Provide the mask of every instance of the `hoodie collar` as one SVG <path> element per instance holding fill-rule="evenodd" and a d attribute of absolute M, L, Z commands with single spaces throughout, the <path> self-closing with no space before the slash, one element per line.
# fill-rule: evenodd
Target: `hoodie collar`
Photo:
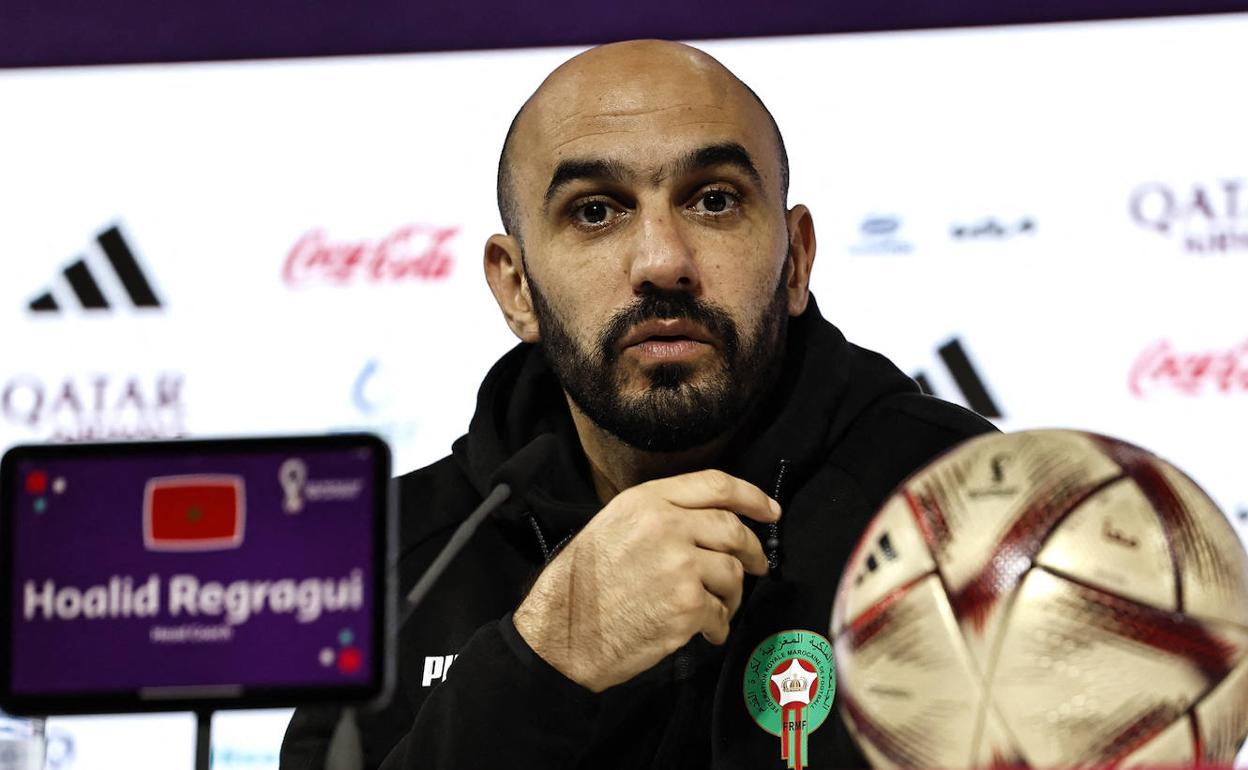
<path fill-rule="evenodd" d="M 859 415 L 876 400 L 892 393 L 918 390 L 914 383 L 883 357 L 850 344 L 836 328 L 822 318 L 812 294 L 806 312 L 790 322 L 784 363 L 776 384 L 757 406 L 727 449 L 719 467 L 770 491 L 781 460 L 785 460 L 798 480 L 813 471 Z M 467 435 L 458 440 L 452 450 L 457 461 L 482 497 L 490 492 L 492 476 L 506 460 L 542 433 L 552 433 L 558 438 L 556 455 L 545 462 L 519 501 L 501 512 L 505 518 L 532 512 L 557 542 L 576 530 L 601 507 L 562 389 L 538 348 L 523 342 L 504 355 L 488 373 L 479 391 L 477 407 Z"/>

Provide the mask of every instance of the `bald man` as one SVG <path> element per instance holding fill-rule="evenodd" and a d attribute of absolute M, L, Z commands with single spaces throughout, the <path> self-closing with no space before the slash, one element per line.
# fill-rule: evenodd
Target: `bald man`
<path fill-rule="evenodd" d="M 820 315 L 808 287 L 817 244 L 811 211 L 787 204 L 788 164 L 781 133 L 759 98 L 720 63 L 694 47 L 641 40 L 591 49 L 557 68 L 521 108 L 505 140 L 497 179 L 504 231 L 485 243 L 484 275 L 518 344 L 484 378 L 472 424 L 446 459 L 401 478 L 401 582 L 409 590 L 463 519 L 482 501 L 501 465 L 540 436 L 554 435 L 554 448 L 513 505 L 487 520 L 399 635 L 399 688 L 386 711 L 360 717 L 367 766 L 388 768 L 763 767 L 864 765 L 831 705 L 834 680 L 826 638 L 832 599 L 844 563 L 869 518 L 898 482 L 943 450 L 992 426 L 967 411 L 920 394 L 913 382 L 880 356 L 852 345 Z M 301 710 L 292 721 L 281 756 L 284 769 L 321 767 L 334 717 L 332 711 Z"/>

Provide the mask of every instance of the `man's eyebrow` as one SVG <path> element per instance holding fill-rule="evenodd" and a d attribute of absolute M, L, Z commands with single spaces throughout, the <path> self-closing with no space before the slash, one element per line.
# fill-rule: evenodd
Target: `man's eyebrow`
<path fill-rule="evenodd" d="M 544 196 L 544 205 L 548 206 L 560 189 L 573 182 L 582 179 L 602 180 L 616 182 L 623 182 L 632 176 L 622 163 L 614 160 L 598 159 L 567 159 L 559 163 L 552 175 Z"/>
<path fill-rule="evenodd" d="M 718 166 L 732 166 L 743 172 L 760 187 L 764 187 L 763 180 L 748 151 L 737 142 L 725 142 L 705 146 L 691 151 L 682 156 L 671 166 L 654 174 L 650 181 L 656 186 L 669 174 L 681 176 Z M 633 179 L 634 175 L 621 161 L 609 159 L 573 159 L 561 160 L 553 173 L 544 195 L 544 208 L 548 206 L 561 189 L 574 181 L 585 179 L 623 183 Z"/>
<path fill-rule="evenodd" d="M 688 153 L 679 159 L 674 166 L 674 175 L 683 176 L 697 171 L 725 165 L 735 167 L 750 177 L 755 184 L 764 187 L 762 178 L 750 155 L 742 145 L 734 142 L 725 142 L 702 147 Z"/>

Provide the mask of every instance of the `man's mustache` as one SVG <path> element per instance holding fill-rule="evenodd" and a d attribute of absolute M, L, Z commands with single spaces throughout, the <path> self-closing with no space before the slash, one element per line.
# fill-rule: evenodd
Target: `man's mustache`
<path fill-rule="evenodd" d="M 598 343 L 599 351 L 606 363 L 613 363 L 619 356 L 619 342 L 636 326 L 649 320 L 669 320 L 682 319 L 694 322 L 703 327 L 712 338 L 718 340 L 725 356 L 730 361 L 734 360 L 739 346 L 739 336 L 736 324 L 729 314 L 717 305 L 699 299 L 684 291 L 654 290 L 638 297 L 633 303 L 614 314 L 600 333 Z"/>

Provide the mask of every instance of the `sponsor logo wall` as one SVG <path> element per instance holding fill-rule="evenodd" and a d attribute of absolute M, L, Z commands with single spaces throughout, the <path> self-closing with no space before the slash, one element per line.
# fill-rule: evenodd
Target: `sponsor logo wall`
<path fill-rule="evenodd" d="M 480 378 L 513 341 L 480 273 L 481 245 L 498 227 L 493 188 L 498 147 L 522 98 L 570 51 L 561 49 L 273 62 L 0 73 L 0 99 L 10 117 L 0 128 L 0 209 L 17 213 L 0 224 L 0 448 L 23 442 L 374 430 L 391 440 L 399 473 L 439 458 L 468 424 Z M 1163 20 L 727 42 L 704 45 L 760 92 L 784 130 L 792 167 L 791 201 L 811 206 L 820 239 L 813 286 L 823 312 L 857 343 L 884 352 L 931 393 L 975 409 L 1006 429 L 1073 427 L 1114 435 L 1150 448 L 1194 476 L 1226 511 L 1242 535 L 1248 532 L 1248 493 L 1240 448 L 1248 421 L 1248 322 L 1243 313 L 1243 287 L 1248 284 L 1248 169 L 1241 149 L 1246 107 L 1225 94 L 1237 84 L 1248 18 L 1190 18 Z M 273 767 L 285 717 L 269 714 L 217 747 L 221 766 Z M 59 768 L 110 767 L 105 734 L 128 741 L 120 721 L 73 738 Z M 1198 119 L 1154 95 L 1177 94 L 1200 109 Z M 82 115 L 110 115 L 81 132 Z M 189 762 L 190 730 L 179 748 Z"/>

